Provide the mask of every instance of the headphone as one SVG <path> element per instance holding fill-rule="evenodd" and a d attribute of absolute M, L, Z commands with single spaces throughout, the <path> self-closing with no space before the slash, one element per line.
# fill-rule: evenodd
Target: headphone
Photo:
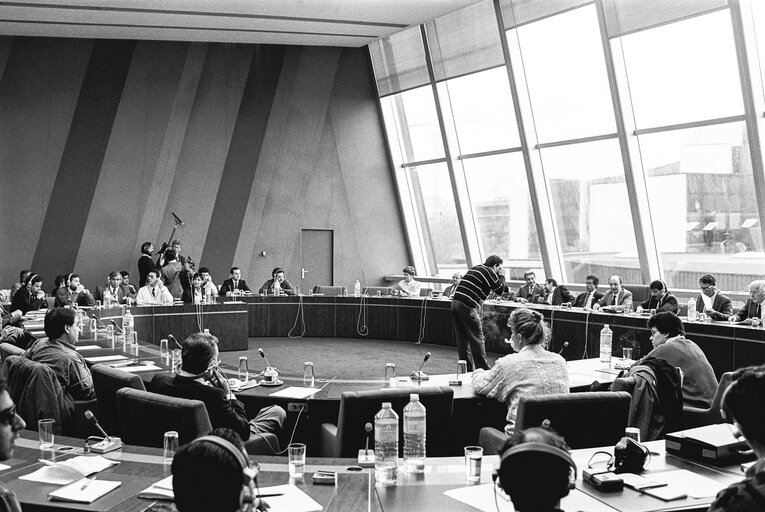
<path fill-rule="evenodd" d="M 272 278 L 275 278 L 277 274 L 284 271 L 281 267 L 277 267 L 273 269 L 272 274 Z"/>
<path fill-rule="evenodd" d="M 501 488 L 510 495 L 509 489 L 512 484 L 511 469 L 523 463 L 520 459 L 533 454 L 538 461 L 540 455 L 547 455 L 551 463 L 566 463 L 569 467 L 568 485 L 566 489 L 560 489 L 562 496 L 567 496 L 569 488 L 574 490 L 577 476 L 577 466 L 569 454 L 565 450 L 545 443 L 535 442 L 526 442 L 509 448 L 500 455 L 500 460 L 498 468 L 493 472 L 492 479 L 496 482 L 498 479 Z"/>
<path fill-rule="evenodd" d="M 257 475 L 259 471 L 257 467 L 251 467 L 247 458 L 244 453 L 229 441 L 220 437 L 213 435 L 205 435 L 196 439 L 191 443 L 201 443 L 208 442 L 216 445 L 222 448 L 236 459 L 242 472 L 243 480 L 243 487 L 240 496 L 240 510 L 250 510 L 250 506 L 254 503 L 256 495 L 255 488 Z M 255 510 L 253 506 L 252 510 Z"/>

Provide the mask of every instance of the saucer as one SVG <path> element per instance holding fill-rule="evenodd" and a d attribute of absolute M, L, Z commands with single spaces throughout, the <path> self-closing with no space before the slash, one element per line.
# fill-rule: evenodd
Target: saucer
<path fill-rule="evenodd" d="M 283 384 L 285 383 L 281 380 L 277 380 L 273 382 L 268 382 L 264 380 L 262 380 L 261 382 L 260 380 L 260 385 L 265 386 L 272 386 L 270 387 L 278 386 Z"/>

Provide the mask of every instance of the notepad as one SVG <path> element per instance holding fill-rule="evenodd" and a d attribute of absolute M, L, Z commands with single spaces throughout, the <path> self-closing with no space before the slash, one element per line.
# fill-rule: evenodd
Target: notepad
<path fill-rule="evenodd" d="M 125 366 L 119 367 L 120 370 L 132 373 L 142 372 L 149 371 L 155 371 L 161 369 L 152 362 L 147 362 L 146 364 L 133 366 Z"/>
<path fill-rule="evenodd" d="M 120 486 L 122 482 L 116 481 L 96 480 L 90 481 L 84 478 L 69 485 L 67 485 L 49 493 L 48 495 L 51 500 L 78 503 L 84 503 L 89 504 Z"/>
<path fill-rule="evenodd" d="M 84 345 L 82 346 L 77 346 L 76 345 L 75 350 L 79 351 L 92 350 L 100 349 L 101 347 L 97 345 Z"/>
<path fill-rule="evenodd" d="M 277 511 L 304 512 L 321 512 L 324 508 L 299 488 L 293 485 L 287 484 L 269 487 L 261 487 L 258 493 L 262 495 L 273 494 L 281 494 L 283 495 L 263 498 L 270 505 L 270 510 Z"/>
<path fill-rule="evenodd" d="M 74 458 L 44 466 L 29 474 L 20 476 L 18 479 L 57 485 L 66 485 L 94 474 L 119 463 L 100 456 L 79 456 Z"/>
<path fill-rule="evenodd" d="M 320 388 L 313 388 L 303 387 L 291 386 L 284 389 L 270 394 L 270 396 L 277 397 L 288 398 L 303 399 L 308 397 L 314 394 L 320 390 Z"/>
<path fill-rule="evenodd" d="M 85 360 L 92 363 L 118 361 L 130 359 L 126 356 L 122 355 L 107 355 L 105 356 L 85 357 Z"/>
<path fill-rule="evenodd" d="M 153 484 L 149 487 L 138 493 L 138 497 L 143 498 L 161 500 L 167 500 L 171 501 L 174 500 L 174 495 L 172 483 L 172 475 L 171 475 Z"/>

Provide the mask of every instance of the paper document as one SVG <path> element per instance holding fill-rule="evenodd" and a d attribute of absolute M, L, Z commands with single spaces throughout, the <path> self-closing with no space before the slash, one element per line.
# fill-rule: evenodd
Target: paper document
<path fill-rule="evenodd" d="M 300 489 L 293 485 L 286 484 L 282 485 L 269 487 L 262 487 L 258 490 L 261 495 L 282 493 L 284 495 L 265 498 L 264 499 L 270 506 L 269 512 L 321 512 L 323 507 Z"/>
<path fill-rule="evenodd" d="M 93 350 L 100 349 L 101 347 L 97 345 L 85 345 L 81 346 L 77 346 L 74 348 L 78 351 Z"/>
<path fill-rule="evenodd" d="M 234 378 L 227 379 L 232 392 L 237 392 L 242 391 L 248 389 L 259 386 L 259 382 L 254 379 L 249 380 L 244 382 L 238 379 Z"/>
<path fill-rule="evenodd" d="M 117 361 L 130 359 L 126 356 L 122 355 L 106 355 L 108 356 L 85 357 L 85 361 L 93 363 L 112 361 Z"/>
<path fill-rule="evenodd" d="M 303 399 L 308 397 L 321 390 L 318 388 L 300 387 L 292 386 L 270 394 L 269 396 L 288 398 Z"/>
<path fill-rule="evenodd" d="M 134 373 L 148 371 L 156 371 L 162 369 L 157 366 L 152 362 L 146 362 L 145 364 L 132 366 L 122 366 L 118 369 L 128 372 Z"/>
<path fill-rule="evenodd" d="M 700 498 L 715 497 L 718 492 L 726 488 L 732 482 L 717 482 L 711 479 L 697 474 L 687 470 L 677 470 L 659 473 L 651 473 L 646 477 L 659 482 L 666 483 L 674 489 L 684 491 L 689 497 L 696 498 Z"/>
<path fill-rule="evenodd" d="M 49 493 L 50 500 L 80 503 L 85 503 L 89 504 L 120 486 L 122 482 L 116 481 L 112 481 L 81 479 L 71 484 L 63 487 Z"/>
<path fill-rule="evenodd" d="M 139 493 L 137 497 L 144 498 L 162 500 L 167 500 L 171 501 L 174 500 L 174 494 L 172 484 L 172 475 L 171 475 L 153 484 Z"/>
<path fill-rule="evenodd" d="M 19 479 L 57 485 L 65 485 L 94 474 L 119 463 L 100 456 L 78 456 L 61 462 L 49 463 L 29 474 L 20 476 Z"/>

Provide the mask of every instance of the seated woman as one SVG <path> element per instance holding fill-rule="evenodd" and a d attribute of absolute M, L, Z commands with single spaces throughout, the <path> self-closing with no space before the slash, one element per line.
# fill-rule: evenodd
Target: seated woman
<path fill-rule="evenodd" d="M 562 356 L 545 350 L 551 333 L 540 312 L 520 308 L 513 311 L 508 321 L 511 332 L 511 344 L 516 353 L 505 356 L 499 359 L 491 370 L 476 369 L 472 378 L 472 384 L 475 392 L 507 403 L 508 411 L 505 432 L 509 435 L 513 435 L 518 404 L 521 396 L 569 393 L 569 381 L 566 362 Z"/>
<path fill-rule="evenodd" d="M 205 290 L 202 285 L 204 280 L 199 272 L 193 274 L 191 282 L 191 287 L 184 289 L 182 297 L 183 302 L 187 304 L 201 304 L 204 300 L 205 294 Z"/>
<path fill-rule="evenodd" d="M 724 418 L 735 425 L 757 456 L 758 461 L 746 471 L 746 478 L 741 482 L 735 483 L 717 494 L 716 500 L 707 512 L 761 512 L 765 506 L 765 366 L 758 366 L 739 369 L 733 374 L 733 381 L 723 397 L 721 411 Z"/>
<path fill-rule="evenodd" d="M 654 348 L 646 357 L 653 357 L 667 361 L 670 365 L 680 368 L 684 376 L 682 384 L 683 401 L 685 405 L 700 408 L 709 408 L 719 385 L 713 370 L 703 351 L 693 341 L 686 339 L 682 320 L 674 314 L 669 312 L 660 312 L 648 319 L 647 325 L 651 332 L 651 341 Z"/>
<path fill-rule="evenodd" d="M 422 284 L 414 280 L 414 276 L 416 275 L 416 269 L 412 266 L 407 266 L 403 269 L 404 279 L 398 282 L 393 288 L 393 290 L 399 290 L 400 295 L 409 297 L 414 296 L 419 296 L 420 291 Z"/>

